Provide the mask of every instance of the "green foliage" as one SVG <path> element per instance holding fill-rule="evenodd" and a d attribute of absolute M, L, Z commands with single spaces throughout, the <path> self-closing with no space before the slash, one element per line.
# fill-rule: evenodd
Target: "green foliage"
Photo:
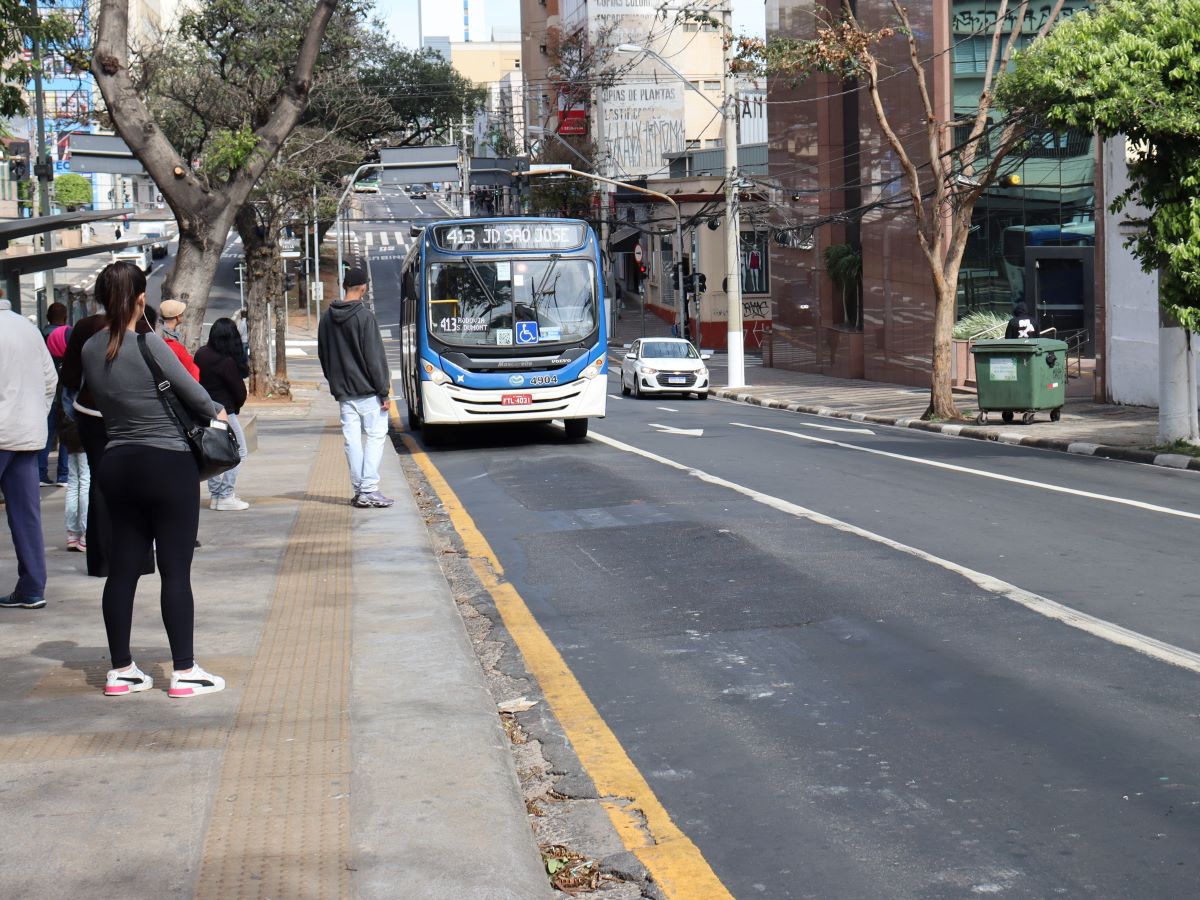
<path fill-rule="evenodd" d="M 257 145 L 258 141 L 250 125 L 243 125 L 236 130 L 218 129 L 214 132 L 208 144 L 208 148 L 202 163 L 202 169 L 206 174 L 231 173 L 242 167 L 250 158 Z"/>
<path fill-rule="evenodd" d="M 861 304 L 859 300 L 861 293 L 862 261 L 861 248 L 848 243 L 830 244 L 823 253 L 826 274 L 840 290 L 843 304 L 844 323 L 855 328 L 860 327 L 860 316 Z"/>
<path fill-rule="evenodd" d="M 93 199 L 92 185 L 86 178 L 76 173 L 68 173 L 55 177 L 54 182 L 54 197 L 58 204 L 69 210 L 77 209 L 91 204 Z"/>
<path fill-rule="evenodd" d="M 1196 37 L 1200 32 L 1200 0 L 1106 0 L 1090 14 L 1077 14 L 1015 57 L 1015 67 L 1000 80 L 998 97 L 1001 103 L 1042 118 L 1054 127 L 1096 130 L 1105 138 L 1125 134 L 1133 148 L 1141 148 L 1129 166 L 1131 188 L 1113 201 L 1112 209 L 1119 213 L 1135 201 L 1150 211 L 1144 229 L 1126 242 L 1147 272 L 1159 271 L 1161 302 L 1182 326 L 1200 331 L 1200 56 L 1196 51 Z"/>
<path fill-rule="evenodd" d="M 393 43 L 378 33 L 364 43 L 362 60 L 358 67 L 358 76 L 365 91 L 386 100 L 394 117 L 392 146 L 420 145 L 445 136 L 450 125 L 457 125 L 481 107 L 486 97 L 486 90 L 475 85 L 460 74 L 436 52 L 429 49 L 414 51 Z"/>
<path fill-rule="evenodd" d="M 962 340 L 978 337 L 985 339 L 1001 337 L 1006 329 L 1009 319 L 997 313 L 988 311 L 977 311 L 968 314 L 957 321 L 954 326 L 952 333 L 953 339 Z"/>
<path fill-rule="evenodd" d="M 53 51 L 74 60 L 78 56 L 74 47 L 75 29 L 74 23 L 67 15 L 57 12 L 42 15 L 40 20 L 25 0 L 0 0 L 0 118 L 27 115 L 29 108 L 22 89 L 33 79 L 34 69 L 32 62 L 22 58 L 22 50 L 26 48 L 32 35 L 39 35 L 44 56 Z"/>

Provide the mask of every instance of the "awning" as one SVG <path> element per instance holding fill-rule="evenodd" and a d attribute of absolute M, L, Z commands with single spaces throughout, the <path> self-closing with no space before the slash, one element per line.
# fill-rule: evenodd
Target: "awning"
<path fill-rule="evenodd" d="M 609 248 L 610 253 L 632 253 L 641 236 L 641 232 L 638 229 L 626 226 L 617 229 L 610 235 Z"/>

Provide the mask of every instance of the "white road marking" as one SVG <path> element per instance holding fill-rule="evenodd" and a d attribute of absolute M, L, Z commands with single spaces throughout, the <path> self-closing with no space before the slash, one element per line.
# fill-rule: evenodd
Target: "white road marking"
<path fill-rule="evenodd" d="M 609 394 L 608 397 L 614 400 L 621 400 L 625 399 L 623 396 L 615 394 Z"/>
<path fill-rule="evenodd" d="M 395 231 L 394 234 L 396 244 L 401 247 L 404 247 L 406 242 L 402 232 L 398 231 Z"/>
<path fill-rule="evenodd" d="M 698 437 L 703 435 L 703 429 L 682 429 L 655 423 L 649 423 L 651 427 L 659 429 L 661 433 L 688 436 L 693 436 Z"/>
<path fill-rule="evenodd" d="M 938 566 L 965 578 L 984 590 L 1003 596 L 1037 613 L 1115 644 L 1129 648 L 1157 660 L 1200 674 L 1200 654 L 1181 648 L 1077 610 L 999 579 L 851 524 L 763 493 L 594 432 L 589 436 L 594 440 L 686 473 L 704 482 L 729 489 L 778 511 L 872 541 Z"/>
<path fill-rule="evenodd" d="M 655 408 L 664 411 L 674 412 L 678 412 L 678 409 L 660 406 Z"/>
<path fill-rule="evenodd" d="M 389 247 L 388 235 L 387 231 L 381 230 L 379 233 L 380 237 L 381 247 L 385 248 Z"/>
<path fill-rule="evenodd" d="M 373 232 L 369 231 L 366 231 L 363 237 L 363 240 L 366 246 L 369 247 L 373 246 Z"/>
<path fill-rule="evenodd" d="M 873 435 L 875 432 L 870 429 L 864 428 L 843 427 L 826 425 L 816 423 L 804 422 L 796 423 L 803 427 L 807 427 L 839 432 L 856 433 Z"/>
<path fill-rule="evenodd" d="M 1087 498 L 1178 517 L 1200 521 L 1200 514 L 1129 499 L 1117 497 L 980 470 L 967 467 L 860 446 L 785 430 L 745 424 L 729 423 L 737 427 L 776 433 L 810 441 L 904 461 L 1049 491 Z"/>

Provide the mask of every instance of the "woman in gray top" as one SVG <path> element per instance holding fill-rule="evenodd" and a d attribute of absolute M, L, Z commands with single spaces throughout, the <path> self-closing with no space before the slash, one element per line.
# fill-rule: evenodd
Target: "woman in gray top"
<path fill-rule="evenodd" d="M 107 675 L 105 695 L 119 696 L 152 688 L 152 679 L 138 668 L 130 654 L 130 637 L 134 597 L 143 562 L 153 543 L 161 575 L 161 609 L 174 661 L 169 697 L 188 697 L 223 690 L 224 680 L 203 670 L 192 658 L 193 604 L 190 573 L 199 517 L 199 474 L 196 462 L 177 424 L 168 414 L 157 391 L 156 380 L 141 354 L 135 329 L 145 310 L 146 276 L 132 263 L 116 262 L 104 269 L 109 294 L 105 328 L 89 338 L 82 350 L 83 380 L 105 422 L 109 441 L 96 475 L 111 516 L 111 550 L 102 606 L 113 668 Z M 183 405 L 198 420 L 227 417 L 190 375 L 161 338 L 151 332 L 145 336 L 146 345 Z"/>

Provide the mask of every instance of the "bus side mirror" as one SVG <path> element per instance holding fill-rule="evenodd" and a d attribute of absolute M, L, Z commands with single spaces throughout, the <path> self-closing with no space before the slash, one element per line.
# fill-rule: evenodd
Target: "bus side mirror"
<path fill-rule="evenodd" d="M 419 237 L 423 234 L 424 226 L 413 224 L 410 227 L 410 237 Z"/>

